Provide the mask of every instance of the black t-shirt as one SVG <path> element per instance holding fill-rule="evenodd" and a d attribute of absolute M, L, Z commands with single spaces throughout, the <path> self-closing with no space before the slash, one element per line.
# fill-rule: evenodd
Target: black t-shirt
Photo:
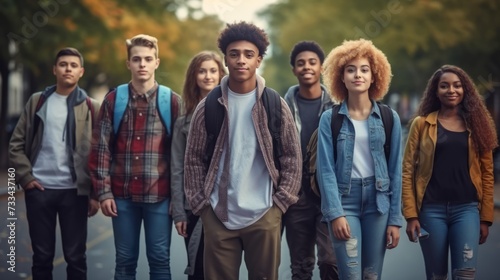
<path fill-rule="evenodd" d="M 438 135 L 434 158 L 434 163 L 432 176 L 426 189 L 424 198 L 424 202 L 455 202 L 460 203 L 477 202 L 477 192 L 471 180 L 469 171 L 468 156 L 468 131 L 460 132 L 455 132 L 447 130 L 438 122 Z"/>
<path fill-rule="evenodd" d="M 306 151 L 309 140 L 314 131 L 318 128 L 320 115 L 319 114 L 320 108 L 321 110 L 322 101 L 321 97 L 314 99 L 305 99 L 298 95 L 297 98 L 297 104 L 299 112 L 301 123 L 301 135 L 300 135 L 302 154 L 304 156 Z"/>

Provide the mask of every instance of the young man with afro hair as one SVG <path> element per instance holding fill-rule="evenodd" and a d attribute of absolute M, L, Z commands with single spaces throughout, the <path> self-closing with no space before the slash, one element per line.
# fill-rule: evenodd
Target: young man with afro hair
<path fill-rule="evenodd" d="M 315 244 L 317 247 L 318 263 L 321 280 L 334 280 L 338 279 L 335 256 L 326 224 L 321 222 L 322 217 L 320 201 L 319 197 L 311 191 L 310 180 L 309 176 L 303 176 L 301 189 L 299 193 L 299 199 L 297 203 L 291 206 L 283 218 L 283 225 L 286 230 L 286 238 L 290 254 L 292 279 L 311 279 L 315 264 Z M 333 106 L 333 102 L 326 88 L 321 83 L 321 73 L 325 55 L 321 47 L 315 41 L 301 41 L 294 46 L 290 55 L 290 62 L 293 74 L 297 79 L 299 85 L 294 85 L 289 88 L 284 98 L 292 112 L 301 144 L 302 156 L 306 156 L 308 144 L 313 133 L 318 127 L 321 114 Z"/>
<path fill-rule="evenodd" d="M 268 118 L 262 100 L 264 90 L 271 94 L 271 89 L 265 89 L 265 80 L 255 73 L 261 63 L 269 44 L 268 37 L 263 30 L 250 23 L 241 22 L 228 25 L 221 33 L 218 39 L 218 45 L 224 56 L 224 61 L 230 75 L 223 78 L 219 89 L 223 94 L 218 100 L 221 105 L 216 108 L 205 106 L 207 100 L 216 90 L 212 91 L 207 98 L 201 101 L 194 113 L 187 142 L 185 161 L 185 187 L 186 197 L 194 213 L 200 215 L 205 229 L 205 252 L 204 259 L 206 279 L 238 279 L 243 250 L 249 279 L 278 279 L 281 247 L 281 218 L 291 204 L 297 202 L 302 170 L 302 161 L 298 137 L 291 113 L 284 100 L 280 97 L 281 107 L 281 127 L 280 138 L 283 154 L 279 157 L 280 169 L 276 167 L 274 162 L 272 138 L 268 128 Z M 225 114 L 211 160 L 208 164 L 204 161 L 207 144 L 207 132 L 205 124 L 205 110 L 224 110 Z"/>

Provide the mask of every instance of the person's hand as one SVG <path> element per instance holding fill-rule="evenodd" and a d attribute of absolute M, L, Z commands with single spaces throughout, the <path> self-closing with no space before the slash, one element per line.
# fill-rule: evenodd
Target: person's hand
<path fill-rule="evenodd" d="M 185 221 L 181 221 L 176 223 L 175 222 L 175 227 L 179 235 L 184 237 L 185 238 L 189 237 L 188 236 L 187 231 L 187 222 Z"/>
<path fill-rule="evenodd" d="M 96 199 L 90 198 L 89 197 L 88 208 L 88 217 L 91 217 L 95 215 L 98 211 L 100 206 L 98 201 Z"/>
<path fill-rule="evenodd" d="M 420 224 L 418 218 L 413 218 L 409 220 L 408 219 L 407 224 L 406 231 L 408 238 L 411 242 L 417 242 L 418 240 L 418 236 L 420 236 Z M 417 234 L 414 233 L 416 232 Z"/>
<path fill-rule="evenodd" d="M 396 226 L 389 226 L 387 227 L 386 236 L 386 248 L 388 249 L 392 249 L 397 247 L 399 243 L 400 235 L 400 231 L 399 233 L 400 228 Z"/>
<path fill-rule="evenodd" d="M 44 191 L 44 189 L 43 187 L 38 181 L 34 180 L 30 182 L 23 187 L 24 190 L 26 191 L 36 188 L 40 190 L 40 191 Z"/>
<path fill-rule="evenodd" d="M 350 228 L 346 218 L 344 217 L 340 217 L 331 221 L 331 223 L 332 231 L 335 237 L 336 238 L 340 240 L 348 240 L 351 236 Z"/>
<path fill-rule="evenodd" d="M 115 202 L 115 200 L 111 198 L 112 199 L 107 199 L 100 202 L 101 210 L 104 215 L 110 217 L 117 217 L 117 210 Z"/>
<path fill-rule="evenodd" d="M 485 223 L 480 223 L 480 235 L 479 244 L 481 244 L 485 243 L 489 234 L 489 226 Z"/>

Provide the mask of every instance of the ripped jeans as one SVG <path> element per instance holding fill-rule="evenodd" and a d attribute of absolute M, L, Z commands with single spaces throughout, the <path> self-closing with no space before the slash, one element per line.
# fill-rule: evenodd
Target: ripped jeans
<path fill-rule="evenodd" d="M 342 205 L 351 233 L 351 238 L 347 241 L 336 239 L 333 234 L 331 227 L 331 223 L 328 224 L 329 233 L 332 240 L 336 256 L 340 279 L 347 279 L 351 280 L 360 279 L 374 280 L 381 279 L 382 270 L 386 248 L 386 232 L 388 221 L 388 213 L 380 214 L 377 209 L 375 181 L 374 177 L 359 179 L 351 179 L 351 187 L 348 194 L 343 194 L 341 198 Z"/>
<path fill-rule="evenodd" d="M 421 227 L 429 232 L 429 238 L 420 241 L 420 244 L 424 258 L 427 279 L 447 279 L 448 269 L 448 253 L 450 250 L 451 262 L 452 279 L 456 280 L 475 279 L 475 273 L 477 266 L 477 258 L 478 246 L 480 235 L 480 217 L 477 202 L 457 204 L 458 203 L 424 203 L 419 214 L 419 220 Z"/>

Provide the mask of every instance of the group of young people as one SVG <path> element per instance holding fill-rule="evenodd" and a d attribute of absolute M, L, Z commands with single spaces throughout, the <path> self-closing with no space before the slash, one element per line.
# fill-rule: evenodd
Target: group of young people
<path fill-rule="evenodd" d="M 229 24 L 220 34 L 217 42 L 224 59 L 213 51 L 202 51 L 192 59 L 187 69 L 182 97 L 155 81 L 155 71 L 159 64 L 157 39 L 147 35 L 138 35 L 126 41 L 131 81 L 110 91 L 100 105 L 77 86 L 84 72 L 82 55 L 75 49 L 65 48 L 56 55 L 53 70 L 57 83 L 30 98 L 10 141 L 9 154 L 18 182 L 24 189 L 33 254 L 32 279 L 52 279 L 56 221 L 58 216 L 68 279 L 86 279 L 86 252 L 87 217 L 93 216 L 100 207 L 103 214 L 112 218 L 116 254 L 114 279 L 135 279 L 141 230 L 143 223 L 150 279 L 170 279 L 170 248 L 172 225 L 184 239 L 189 262 L 185 272 L 189 279 L 238 279 L 242 256 L 248 269 L 248 279 L 278 279 L 282 234 L 285 234 L 290 252 L 292 279 L 311 279 L 317 257 L 321 279 L 381 279 L 385 251 L 398 246 L 404 216 L 407 222 L 406 232 L 410 241 L 420 240 L 428 279 L 448 279 L 448 250 L 451 250 L 452 279 L 473 279 L 476 271 L 478 245 L 486 241 L 493 218 L 493 150 L 498 144 L 493 122 L 472 80 L 462 69 L 448 64 L 439 68 L 429 80 L 416 115 L 411 124 L 405 150 L 402 156 L 402 129 L 398 114 L 390 108 L 391 129 L 387 130 L 381 100 L 388 90 L 392 76 L 390 65 L 385 55 L 367 39 L 345 41 L 326 56 L 320 46 L 312 41 L 298 42 L 290 53 L 291 70 L 298 82 L 281 98 L 257 72 L 266 53 L 269 42 L 266 32 L 249 22 Z M 302 167 L 310 137 L 318 129 L 316 176 L 321 196 L 320 200 L 311 190 Z M 340 131 L 333 130 L 334 119 L 340 119 Z M 424 229 L 430 234 L 423 239 Z"/>

